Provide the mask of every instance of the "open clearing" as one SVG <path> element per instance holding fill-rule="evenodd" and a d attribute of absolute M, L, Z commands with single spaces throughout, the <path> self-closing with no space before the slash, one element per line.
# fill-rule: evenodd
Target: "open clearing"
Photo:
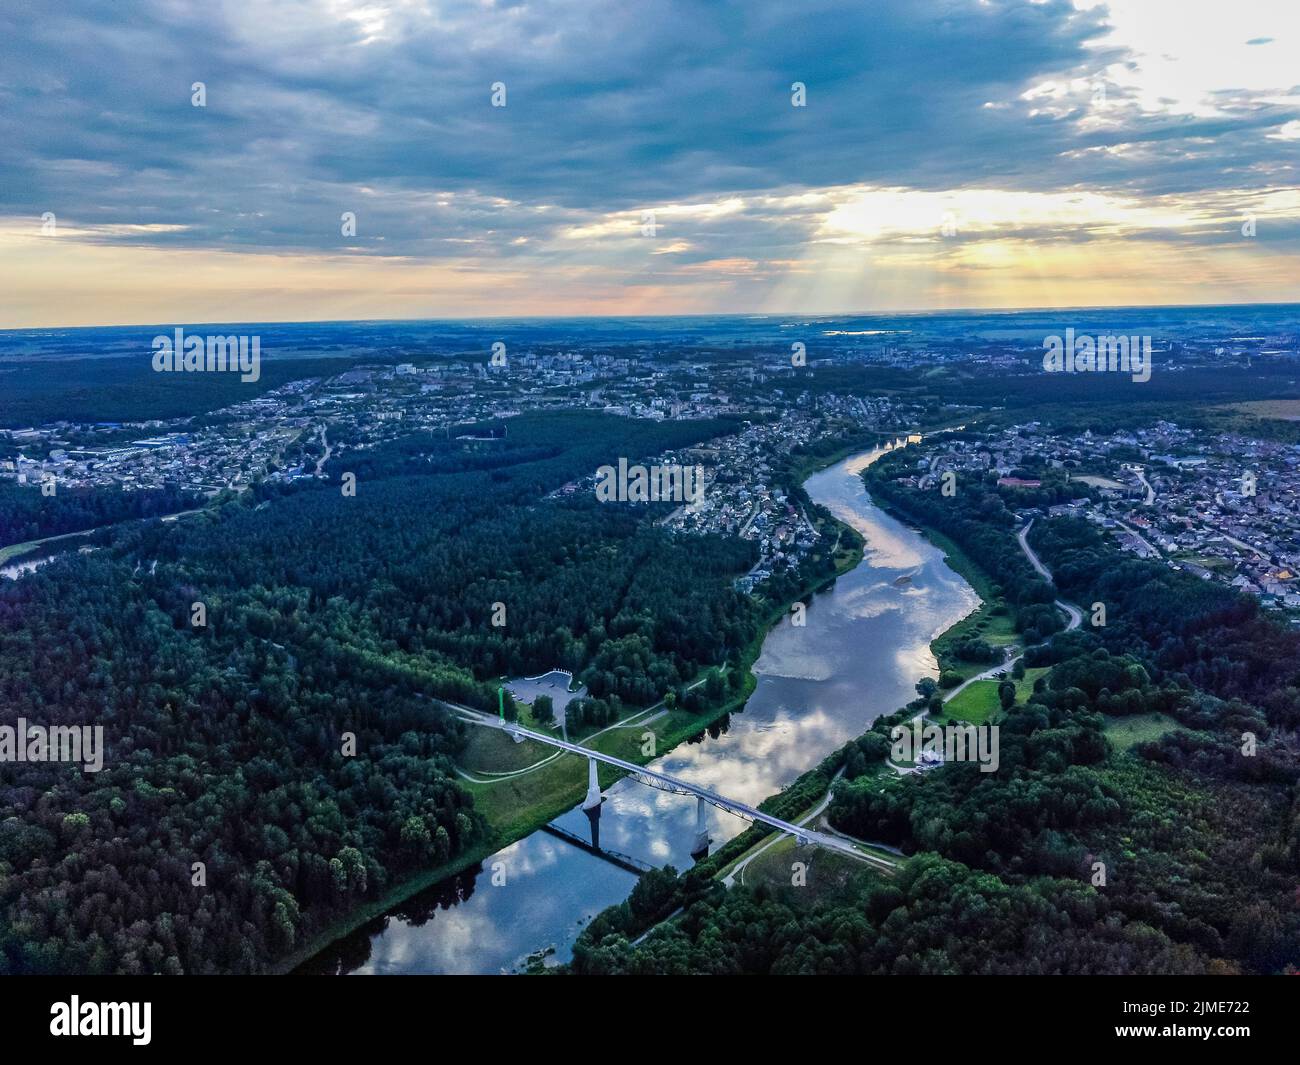
<path fill-rule="evenodd" d="M 1300 421 L 1300 399 L 1277 399 L 1271 400 L 1248 401 L 1228 405 L 1227 409 L 1236 410 L 1262 418 L 1290 421 Z"/>
<path fill-rule="evenodd" d="M 791 890 L 794 900 L 807 904 L 841 895 L 854 890 L 864 876 L 875 875 L 875 871 L 850 857 L 817 847 L 799 847 L 792 838 L 787 836 L 769 847 L 745 867 L 740 878 L 745 887 L 752 888 L 765 884 L 772 888 Z"/>
<path fill-rule="evenodd" d="M 1000 710 L 1000 702 L 998 694 L 999 681 L 990 679 L 973 683 L 944 705 L 943 715 L 949 718 L 974 724 L 984 724 L 992 720 Z"/>
<path fill-rule="evenodd" d="M 1156 713 L 1108 719 L 1104 727 L 1105 734 L 1117 751 L 1126 752 L 1139 743 L 1157 739 L 1166 733 L 1180 727 L 1177 721 L 1167 715 Z"/>

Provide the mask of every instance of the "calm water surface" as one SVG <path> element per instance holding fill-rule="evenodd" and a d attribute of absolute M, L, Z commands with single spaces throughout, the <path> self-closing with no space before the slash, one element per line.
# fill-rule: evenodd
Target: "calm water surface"
<path fill-rule="evenodd" d="M 812 476 L 804 485 L 812 498 L 866 537 L 865 560 L 809 605 L 803 628 L 784 621 L 769 633 L 755 668 L 759 684 L 744 709 L 697 741 L 681 745 L 654 763 L 655 767 L 753 805 L 779 790 L 884 714 L 892 712 L 914 697 L 916 680 L 938 674 L 929 641 L 978 605 L 977 595 L 926 540 L 876 507 L 866 494 L 858 474 L 883 452 L 856 455 Z M 534 950 L 553 948 L 552 961 L 568 960 L 575 936 L 598 911 L 627 897 L 636 875 L 547 832 L 538 832 L 498 852 L 480 867 L 428 889 L 335 945 L 304 967 L 306 971 L 356 973 L 489 973 L 514 971 Z M 688 866 L 695 833 L 695 799 L 655 790 L 626 778 L 607 790 L 599 821 L 599 845 L 638 864 Z M 748 822 L 708 806 L 710 834 L 715 848 L 744 830 Z M 588 816 L 577 806 L 553 824 L 588 841 L 593 830 Z"/>

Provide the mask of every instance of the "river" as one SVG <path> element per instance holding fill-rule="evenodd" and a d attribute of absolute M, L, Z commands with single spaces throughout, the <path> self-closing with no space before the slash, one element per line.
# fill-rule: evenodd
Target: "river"
<path fill-rule="evenodd" d="M 914 684 L 923 676 L 938 676 L 929 641 L 979 605 L 976 594 L 928 541 L 878 508 L 868 497 L 858 474 L 884 452 L 873 451 L 853 456 L 811 476 L 804 484 L 811 498 L 865 536 L 864 561 L 810 603 L 803 627 L 784 620 L 769 633 L 754 668 L 759 684 L 743 710 L 696 742 L 684 743 L 654 763 L 655 767 L 753 805 L 785 786 L 882 715 L 893 712 L 915 696 Z M 553 947 L 550 963 L 568 960 L 576 934 L 597 912 L 626 898 L 636 874 L 541 830 L 493 855 L 481 866 L 428 889 L 344 938 L 304 965 L 302 971 L 374 974 L 425 973 L 492 973 L 516 971 L 531 952 Z M 697 802 L 625 779 L 607 789 L 599 820 L 599 845 L 640 864 L 690 866 Z M 714 848 L 744 830 L 749 822 L 708 806 Z M 553 824 L 588 841 L 593 832 L 588 816 L 577 806 Z"/>

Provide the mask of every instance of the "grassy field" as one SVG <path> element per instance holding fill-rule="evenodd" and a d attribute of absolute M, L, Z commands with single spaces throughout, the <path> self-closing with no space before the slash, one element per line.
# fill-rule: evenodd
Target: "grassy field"
<path fill-rule="evenodd" d="M 476 727 L 469 730 L 467 743 L 459 759 L 461 767 L 471 775 L 490 775 L 521 770 L 550 756 L 554 749 L 533 741 L 516 742 L 512 737 L 497 729 L 481 727 Z"/>
<path fill-rule="evenodd" d="M 462 780 L 461 784 L 474 795 L 476 809 L 486 817 L 496 834 L 498 846 L 503 846 L 528 834 L 557 817 L 581 801 L 586 791 L 588 770 L 585 757 L 565 754 L 538 770 L 486 783 Z M 610 786 L 618 777 L 612 768 L 601 766 L 599 778 L 602 788 Z"/>
<path fill-rule="evenodd" d="M 983 724 L 991 722 L 998 714 L 1001 708 L 998 693 L 998 681 L 990 679 L 972 683 L 963 691 L 944 705 L 944 715 L 948 718 L 973 724 Z"/>
<path fill-rule="evenodd" d="M 957 640 L 972 637 L 979 638 L 996 647 L 1015 647 L 1019 640 L 1010 617 L 991 614 L 981 609 L 946 632 L 932 642 L 931 649 L 938 661 L 941 671 L 957 675 L 963 681 L 990 668 L 995 663 L 966 661 L 955 656 L 952 649 Z"/>
<path fill-rule="evenodd" d="M 1231 561 L 1218 556 L 1210 556 L 1191 551 L 1180 551 L 1169 556 L 1177 561 L 1184 561 L 1224 575 L 1231 575 L 1235 569 L 1235 564 Z"/>
<path fill-rule="evenodd" d="M 678 709 L 654 714 L 626 726 L 621 726 L 601 734 L 586 745 L 624 760 L 644 763 L 692 737 L 704 732 L 709 725 L 717 719 L 717 714 L 712 713 L 702 716 Z M 653 737 L 652 746 L 647 747 L 649 737 Z M 644 753 L 647 749 L 652 752 L 648 756 Z"/>
<path fill-rule="evenodd" d="M 1021 703 L 1026 701 L 1033 690 L 1033 685 L 1037 678 L 1044 676 L 1052 670 L 1050 666 L 1028 668 L 1025 672 L 1025 676 L 1016 682 L 1016 700 Z"/>
<path fill-rule="evenodd" d="M 1075 475 L 1070 477 L 1071 481 L 1083 483 L 1095 487 L 1123 490 L 1126 486 L 1108 477 L 1093 475 Z"/>
<path fill-rule="evenodd" d="M 1180 726 L 1173 718 L 1158 713 L 1107 719 L 1104 729 L 1105 734 L 1118 752 L 1126 752 L 1139 743 L 1154 740 Z"/>
<path fill-rule="evenodd" d="M 1277 399 L 1274 400 L 1248 401 L 1229 405 L 1228 409 L 1240 411 L 1260 418 L 1293 421 L 1300 421 L 1300 399 Z"/>
<path fill-rule="evenodd" d="M 741 872 L 741 881 L 746 888 L 756 888 L 763 884 L 774 889 L 787 889 L 795 901 L 808 905 L 856 891 L 862 885 L 864 876 L 878 875 L 872 868 L 845 855 L 815 847 L 798 847 L 792 837 L 785 837 L 768 847 Z M 795 869 L 795 863 L 802 863 L 803 870 Z M 802 884 L 795 883 L 795 879 L 802 879 Z"/>
<path fill-rule="evenodd" d="M 996 719 L 1000 710 L 1000 701 L 998 694 L 999 679 L 990 679 L 973 683 L 946 704 L 941 717 L 976 724 L 990 723 Z M 1011 678 L 1016 688 L 1016 703 L 1025 703 L 1032 693 L 1035 681 L 1050 672 L 1051 666 L 1027 668 L 1024 677 L 1018 680 Z"/>

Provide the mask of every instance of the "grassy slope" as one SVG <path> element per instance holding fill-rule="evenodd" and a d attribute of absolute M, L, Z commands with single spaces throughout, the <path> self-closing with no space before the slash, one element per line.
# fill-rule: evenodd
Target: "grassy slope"
<path fill-rule="evenodd" d="M 1166 733 L 1180 727 L 1177 721 L 1167 715 L 1155 713 L 1113 718 L 1108 718 L 1104 727 L 1105 735 L 1118 752 L 1126 752 L 1139 743 L 1157 739 Z"/>
<path fill-rule="evenodd" d="M 885 875 L 845 855 L 814 847 L 798 847 L 792 837 L 785 837 L 768 847 L 744 869 L 741 875 L 744 886 L 754 888 L 764 884 L 775 890 L 789 890 L 791 899 L 803 905 L 812 905 L 818 902 L 829 901 L 857 891 L 861 886 L 863 877 L 878 877 Z M 802 877 L 803 884 L 795 884 L 796 877 Z M 804 866 L 801 870 L 795 868 L 795 862 Z"/>
<path fill-rule="evenodd" d="M 984 724 L 993 720 L 1000 711 L 1000 702 L 998 694 L 999 681 L 990 679 L 973 683 L 955 697 L 946 703 L 944 709 L 944 716 L 951 719 L 977 724 Z"/>

